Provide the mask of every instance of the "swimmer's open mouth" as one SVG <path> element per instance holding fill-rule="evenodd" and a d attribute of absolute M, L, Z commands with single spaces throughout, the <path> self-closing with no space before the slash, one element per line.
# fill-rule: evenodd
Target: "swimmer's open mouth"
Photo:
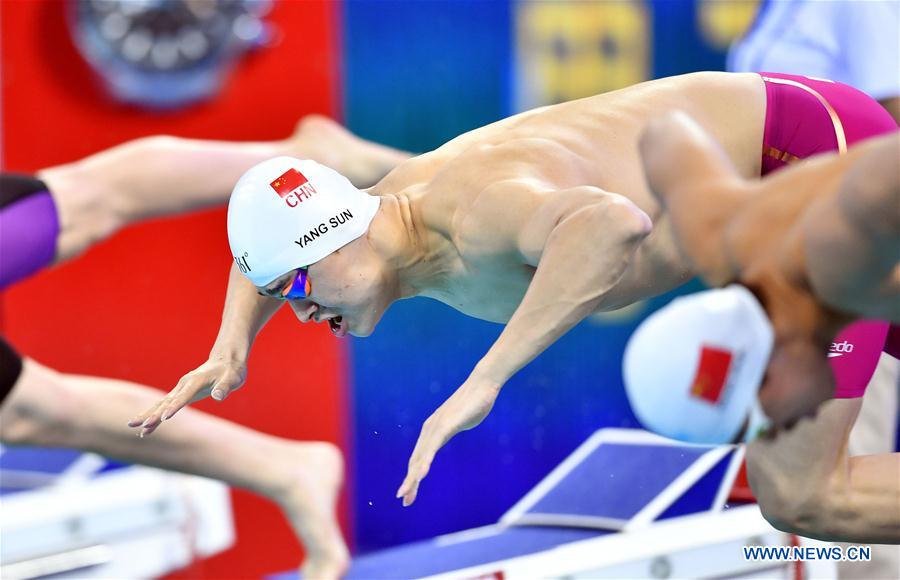
<path fill-rule="evenodd" d="M 335 336 L 340 338 L 345 337 L 349 329 L 348 324 L 344 321 L 342 316 L 337 316 L 328 320 L 329 327 L 331 331 Z"/>

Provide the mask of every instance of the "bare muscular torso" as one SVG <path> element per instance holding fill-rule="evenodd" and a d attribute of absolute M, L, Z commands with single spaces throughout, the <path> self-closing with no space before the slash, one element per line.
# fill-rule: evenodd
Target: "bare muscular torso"
<path fill-rule="evenodd" d="M 765 88 L 758 74 L 699 73 L 644 83 L 618 91 L 523 113 L 464 134 L 433 151 L 401 164 L 370 191 L 374 194 L 392 194 L 408 197 L 412 210 L 429 231 L 448 240 L 458 255 L 457 267 L 436 287 L 425 293 L 471 316 L 506 323 L 526 293 L 536 267 L 517 250 L 517 237 L 539 208 L 579 186 L 591 186 L 626 197 L 650 217 L 654 228 L 598 310 L 611 310 L 674 288 L 694 275 L 677 251 L 666 219 L 647 188 L 639 160 L 638 138 L 647 121 L 674 108 L 685 111 L 718 140 L 742 177 L 758 177 L 765 116 Z"/>

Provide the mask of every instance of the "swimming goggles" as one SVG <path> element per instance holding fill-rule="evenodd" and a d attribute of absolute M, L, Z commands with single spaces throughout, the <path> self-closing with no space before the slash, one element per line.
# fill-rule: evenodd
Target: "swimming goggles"
<path fill-rule="evenodd" d="M 282 299 L 290 300 L 305 299 L 311 294 L 311 285 L 309 280 L 307 267 L 300 267 L 297 272 L 291 283 L 285 286 L 281 293 Z"/>

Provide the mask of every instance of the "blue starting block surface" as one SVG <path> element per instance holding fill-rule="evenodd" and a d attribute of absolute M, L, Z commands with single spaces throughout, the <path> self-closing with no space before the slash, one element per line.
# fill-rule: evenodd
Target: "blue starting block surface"
<path fill-rule="evenodd" d="M 693 446 L 669 440 L 638 430 L 604 429 L 595 433 L 505 514 L 497 525 L 468 530 L 360 556 L 352 562 L 347 578 L 421 578 L 506 560 L 553 549 L 568 544 L 649 526 L 658 521 L 722 510 L 743 458 L 743 451 L 731 446 Z M 292 580 L 298 577 L 295 571 L 270 577 L 276 580 Z"/>
<path fill-rule="evenodd" d="M 2 446 L 0 450 L 0 495 L 5 495 L 28 491 L 47 486 L 55 485 L 68 480 L 90 478 L 109 471 L 123 468 L 128 466 L 105 459 L 95 454 L 68 449 L 58 449 Z"/>

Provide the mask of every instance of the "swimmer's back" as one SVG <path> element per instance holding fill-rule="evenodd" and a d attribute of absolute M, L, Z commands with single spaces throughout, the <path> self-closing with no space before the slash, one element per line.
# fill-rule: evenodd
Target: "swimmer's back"
<path fill-rule="evenodd" d="M 449 163 L 465 154 L 471 172 L 484 183 L 508 179 L 533 178 L 547 180 L 550 186 L 567 187 L 574 171 L 579 181 L 635 197 L 640 207 L 651 203 L 638 164 L 637 139 L 646 122 L 666 111 L 681 109 L 692 116 L 721 143 L 741 174 L 747 177 L 759 175 L 759 161 L 765 117 L 765 87 L 757 74 L 704 72 L 651 81 L 608 93 L 525 112 L 463 134 L 435 150 L 403 163 L 376 186 L 374 193 L 393 192 L 433 178 Z M 486 152 L 497 146 L 518 151 L 524 155 L 533 150 L 536 158 L 527 164 L 513 163 L 518 155 L 507 155 L 509 162 L 496 164 L 496 154 L 480 165 L 478 151 Z M 564 157 L 571 157 L 564 164 L 577 163 L 577 170 L 559 171 L 559 164 Z M 567 183 L 557 185 L 558 179 Z"/>

